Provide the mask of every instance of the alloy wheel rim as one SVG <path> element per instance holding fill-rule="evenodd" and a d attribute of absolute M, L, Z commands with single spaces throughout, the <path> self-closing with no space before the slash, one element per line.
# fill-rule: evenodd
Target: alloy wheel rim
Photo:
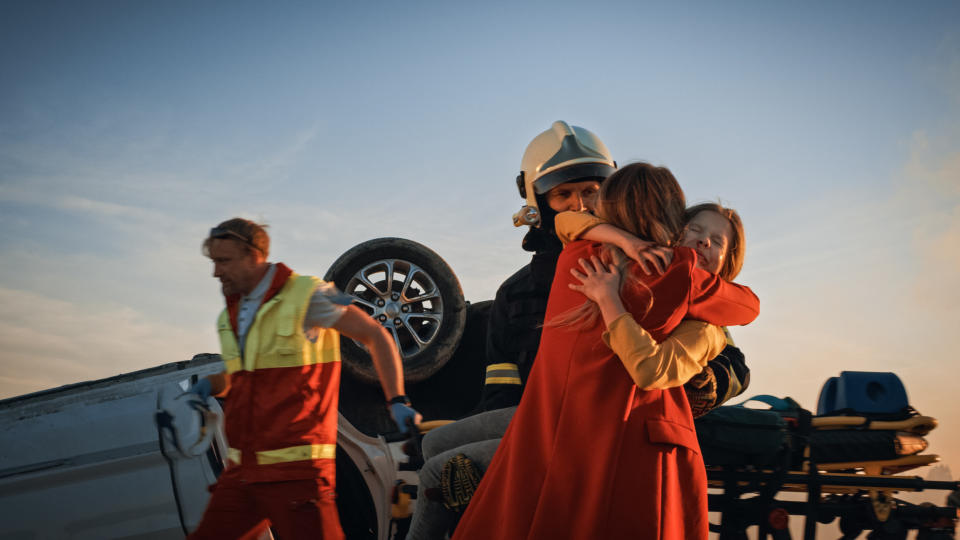
<path fill-rule="evenodd" d="M 443 318 L 443 302 L 437 283 L 424 269 L 409 261 L 401 259 L 382 259 L 366 265 L 350 277 L 344 292 L 354 297 L 354 303 L 385 327 L 391 334 L 402 357 L 407 359 L 421 352 L 437 339 Z"/>

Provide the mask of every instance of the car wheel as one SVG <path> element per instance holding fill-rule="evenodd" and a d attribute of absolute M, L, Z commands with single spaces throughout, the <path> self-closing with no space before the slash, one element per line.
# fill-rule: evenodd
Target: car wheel
<path fill-rule="evenodd" d="M 364 310 L 390 332 L 402 356 L 405 382 L 413 383 L 427 379 L 444 365 L 455 350 L 463 332 L 466 316 L 466 305 L 460 285 L 452 270 L 440 256 L 421 244 L 401 238 L 378 238 L 358 244 L 339 257 L 325 274 L 324 279 L 333 282 L 343 292 L 353 297 L 353 304 Z M 369 354 L 353 340 L 343 339 L 341 343 L 341 359 L 345 370 L 364 382 L 378 385 L 379 379 Z"/>

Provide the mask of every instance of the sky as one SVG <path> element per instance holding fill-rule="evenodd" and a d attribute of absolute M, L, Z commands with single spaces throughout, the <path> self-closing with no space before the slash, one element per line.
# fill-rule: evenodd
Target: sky
<path fill-rule="evenodd" d="M 671 168 L 691 202 L 719 201 L 740 211 L 747 231 L 747 257 L 739 279 L 761 298 L 761 314 L 753 324 L 731 330 L 753 373 L 748 394 L 791 396 L 813 410 L 823 381 L 844 371 L 894 371 L 904 381 L 912 406 L 942 423 L 928 438 L 931 448 L 960 474 L 960 426 L 955 355 L 960 301 L 960 3 L 946 1 L 753 2 L 479 2 L 464 6 L 448 2 L 5 2 L 0 5 L 0 398 L 127 372 L 218 350 L 213 324 L 223 302 L 199 245 L 211 226 L 237 215 L 270 224 L 273 257 L 302 273 L 321 275 L 348 248 L 375 237 L 398 236 L 424 243 L 451 264 L 469 301 L 491 300 L 499 283 L 528 261 L 510 217 L 523 204 L 514 183 L 526 143 L 557 119 L 588 128 L 601 137 L 620 164 L 641 160 Z"/>

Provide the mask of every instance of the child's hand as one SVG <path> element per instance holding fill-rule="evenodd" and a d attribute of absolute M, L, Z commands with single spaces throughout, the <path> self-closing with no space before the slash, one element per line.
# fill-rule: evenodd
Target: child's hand
<path fill-rule="evenodd" d="M 601 223 L 583 233 L 582 238 L 597 242 L 609 243 L 618 247 L 631 259 L 637 262 L 646 275 L 652 274 L 651 265 L 659 274 L 663 274 L 667 266 L 671 263 L 673 252 L 670 248 L 660 246 L 652 242 L 645 241 L 624 230 L 609 224 Z"/>
<path fill-rule="evenodd" d="M 625 235 L 618 246 L 626 253 L 626 255 L 638 263 L 645 274 L 649 275 L 652 273 L 648 264 L 653 266 L 656 270 L 658 274 L 663 274 L 666 268 L 672 261 L 673 252 L 672 249 L 655 244 L 655 243 L 642 240 L 632 235 Z"/>
<path fill-rule="evenodd" d="M 578 260 L 583 272 L 571 267 L 571 273 L 575 279 L 581 282 L 580 284 L 573 283 L 569 284 L 570 288 L 580 292 L 588 298 L 598 304 L 615 299 L 619 300 L 619 291 L 621 283 L 621 275 L 616 266 L 612 265 L 608 268 L 596 256 L 592 256 L 590 262 L 582 258 Z"/>

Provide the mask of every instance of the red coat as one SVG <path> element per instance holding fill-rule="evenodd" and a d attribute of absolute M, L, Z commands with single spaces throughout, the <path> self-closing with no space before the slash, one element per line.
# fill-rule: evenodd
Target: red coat
<path fill-rule="evenodd" d="M 601 342 L 602 322 L 592 329 L 574 330 L 546 326 L 524 396 L 496 454 L 457 529 L 454 540 L 521 539 L 579 539 L 658 538 L 684 540 L 708 537 L 706 479 L 690 409 L 682 388 L 647 391 L 638 390 L 613 352 Z M 634 275 L 650 289 L 631 288 L 623 300 L 627 308 L 659 342 L 684 318 L 694 318 L 720 325 L 749 324 L 758 315 L 759 301 L 748 288 L 731 284 L 696 267 L 694 251 L 679 247 L 666 274 L 654 277 Z M 595 253 L 599 245 L 583 241 L 570 244 L 560 257 L 546 313 L 546 322 L 585 302 L 583 295 L 568 288 L 577 259 Z M 646 310 L 652 292 L 653 304 Z"/>

